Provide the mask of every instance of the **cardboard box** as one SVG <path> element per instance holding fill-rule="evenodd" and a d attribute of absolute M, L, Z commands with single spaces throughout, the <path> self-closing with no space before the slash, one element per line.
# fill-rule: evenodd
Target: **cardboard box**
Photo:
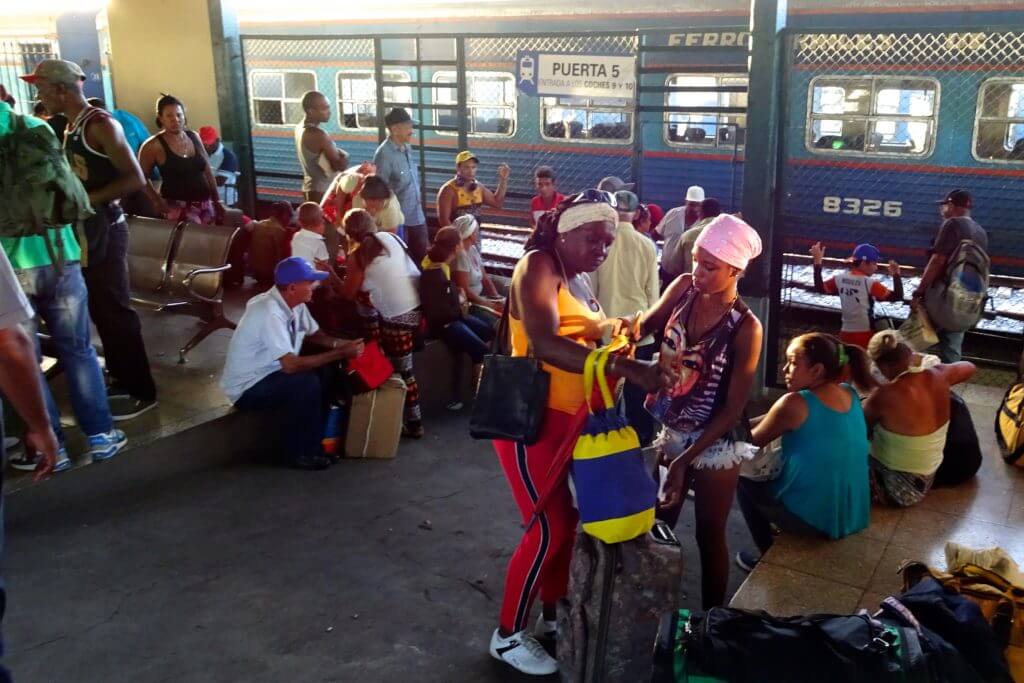
<path fill-rule="evenodd" d="M 356 395 L 352 403 L 345 443 L 345 456 L 351 458 L 395 458 L 400 439 L 403 421 L 404 404 L 407 387 L 398 374 L 391 376 L 384 384 L 372 391 Z"/>

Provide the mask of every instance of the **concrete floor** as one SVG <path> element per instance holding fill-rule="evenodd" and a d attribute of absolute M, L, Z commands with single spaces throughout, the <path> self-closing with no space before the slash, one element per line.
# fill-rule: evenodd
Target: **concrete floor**
<path fill-rule="evenodd" d="M 397 460 L 368 462 L 348 461 L 321 474 L 275 469 L 263 463 L 252 435 L 238 433 L 238 416 L 229 416 L 99 465 L 85 467 L 8 497 L 6 569 L 10 601 L 4 627 L 9 663 L 18 681 L 519 681 L 485 652 L 496 617 L 506 562 L 521 530 L 500 470 L 487 444 L 467 439 L 465 417 L 429 421 L 430 435 L 422 442 L 404 442 Z M 684 605 L 699 605 L 699 581 L 690 514 L 678 526 L 685 548 Z M 735 549 L 748 542 L 738 511 L 731 520 L 730 541 Z M 744 577 L 734 569 L 730 594 Z"/>
<path fill-rule="evenodd" d="M 497 616 L 506 564 L 522 528 L 491 446 L 467 436 L 467 415 L 438 410 L 448 399 L 447 367 L 430 349 L 417 359 L 427 413 L 427 439 L 403 443 L 395 461 L 348 461 L 320 474 L 269 467 L 258 424 L 231 412 L 215 385 L 230 333 L 217 332 L 191 353 L 189 365 L 177 366 L 175 350 L 191 334 L 193 321 L 179 315 L 143 313 L 143 324 L 161 395 L 158 410 L 123 425 L 132 440 L 129 449 L 108 464 L 82 466 L 37 485 L 8 469 L 6 567 L 8 610 L 3 626 L 9 664 L 19 682 L 289 681 L 443 682 L 524 680 L 490 658 L 486 650 Z M 677 530 L 684 547 L 683 606 L 699 607 L 699 567 L 693 535 L 692 506 L 688 505 Z M 730 520 L 729 538 L 733 551 L 750 545 L 738 509 Z M 734 568 L 730 578 L 730 596 L 745 577 Z M 233 302 L 228 317 L 239 318 L 240 302 Z"/>

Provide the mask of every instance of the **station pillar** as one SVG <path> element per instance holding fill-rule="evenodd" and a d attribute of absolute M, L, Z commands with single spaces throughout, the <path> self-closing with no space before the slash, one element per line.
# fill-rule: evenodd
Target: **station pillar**
<path fill-rule="evenodd" d="M 775 379 L 766 377 L 764 368 L 776 365 L 766 363 L 768 350 L 777 346 L 768 342 L 776 326 L 770 318 L 771 302 L 778 299 L 778 292 L 772 292 L 772 274 L 775 268 L 773 243 L 776 209 L 776 172 L 778 165 L 778 135 L 782 98 L 783 31 L 787 18 L 787 0 L 750 0 L 750 25 L 751 43 L 748 58 L 749 81 L 747 111 L 747 127 L 741 208 L 744 219 L 759 232 L 763 245 L 762 255 L 750 265 L 740 284 L 740 289 L 745 301 L 761 321 L 765 331 L 761 363 L 755 383 L 755 391 L 761 393 Z"/>
<path fill-rule="evenodd" d="M 111 68 L 116 106 L 137 115 L 151 131 L 155 131 L 155 103 L 162 93 L 174 94 L 186 104 L 189 127 L 195 130 L 204 125 L 221 126 L 215 83 L 215 76 L 210 24 L 205 19 L 208 15 L 207 0 L 133 0 L 110 2 L 106 10 L 110 45 Z"/>

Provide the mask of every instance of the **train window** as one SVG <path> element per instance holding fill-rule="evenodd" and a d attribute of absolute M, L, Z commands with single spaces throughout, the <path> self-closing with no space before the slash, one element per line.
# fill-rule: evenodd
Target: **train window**
<path fill-rule="evenodd" d="M 742 147 L 745 141 L 746 115 L 737 113 L 712 113 L 696 111 L 692 112 L 670 112 L 665 123 L 665 139 L 668 144 L 675 146 L 719 147 L 724 149 Z M 672 87 L 700 88 L 707 87 L 707 91 L 696 90 L 666 93 L 665 101 L 667 106 L 698 109 L 716 107 L 741 107 L 745 109 L 747 105 L 747 94 L 745 90 L 738 92 L 721 92 L 710 88 L 727 87 L 746 88 L 748 84 L 747 76 L 702 74 L 671 74 L 666 79 L 666 85 Z"/>
<path fill-rule="evenodd" d="M 937 117 L 938 83 L 933 79 L 893 77 L 859 76 L 849 77 L 825 76 L 813 79 L 810 85 L 808 122 L 806 144 L 809 150 L 820 153 L 850 153 L 880 155 L 926 156 L 932 152 Z"/>
<path fill-rule="evenodd" d="M 308 71 L 267 71 L 253 70 L 250 74 L 251 109 L 254 123 L 258 125 L 294 125 L 300 123 L 304 117 L 301 102 L 302 95 L 308 91 L 317 89 L 315 73 Z"/>
<path fill-rule="evenodd" d="M 542 138 L 552 140 L 563 140 L 629 143 L 632 138 L 633 109 L 631 100 L 622 98 L 591 98 L 559 96 L 559 97 L 541 97 Z"/>
<path fill-rule="evenodd" d="M 515 135 L 516 123 L 516 101 L 515 78 L 510 72 L 466 71 L 466 101 L 469 124 L 468 133 L 472 135 L 509 137 Z M 455 107 L 457 100 L 456 88 L 434 88 L 433 102 L 437 105 L 452 105 L 451 109 L 434 109 L 435 126 L 457 126 L 457 113 Z M 434 74 L 433 83 L 455 84 L 457 80 L 455 71 L 442 71 Z"/>
<path fill-rule="evenodd" d="M 373 73 L 369 71 L 340 71 L 337 75 L 338 111 L 339 123 L 343 128 L 356 129 L 377 129 L 377 84 Z M 404 86 L 384 86 L 384 102 L 408 104 L 412 102 L 412 88 Z M 409 73 L 402 71 L 383 71 L 384 81 L 411 81 Z"/>
<path fill-rule="evenodd" d="M 1024 162 L 1024 79 L 998 78 L 985 80 L 980 90 L 976 118 L 974 142 L 974 157 L 980 161 L 1013 162 Z"/>

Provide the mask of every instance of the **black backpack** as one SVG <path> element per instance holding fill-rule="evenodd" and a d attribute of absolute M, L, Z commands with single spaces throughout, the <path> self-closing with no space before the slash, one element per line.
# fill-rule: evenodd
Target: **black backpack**
<path fill-rule="evenodd" d="M 461 318 L 462 312 L 459 295 L 459 289 L 440 268 L 431 268 L 423 271 L 419 280 L 421 308 L 431 333 L 435 335 L 447 325 Z"/>

